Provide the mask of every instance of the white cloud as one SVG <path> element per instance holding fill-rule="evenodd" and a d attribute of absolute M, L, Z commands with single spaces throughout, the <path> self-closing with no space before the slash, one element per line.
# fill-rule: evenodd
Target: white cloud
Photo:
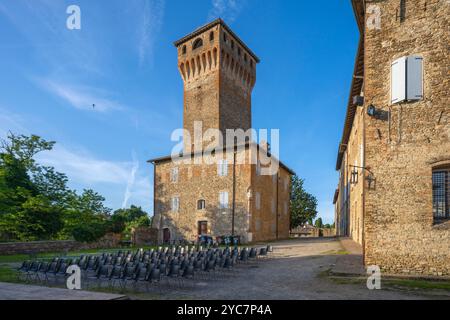
<path fill-rule="evenodd" d="M 90 110 L 100 112 L 104 112 L 114 110 L 121 110 L 125 108 L 122 105 L 115 101 L 107 97 L 109 94 L 103 90 L 86 86 L 73 86 L 65 84 L 49 79 L 35 79 L 39 86 L 69 103 L 72 106 L 81 110 Z"/>
<path fill-rule="evenodd" d="M 163 23 L 163 19 L 165 3 L 163 0 L 154 0 L 156 1 L 145 0 L 144 5 L 141 16 L 138 30 L 139 36 L 138 50 L 139 60 L 139 65 L 142 66 L 147 60 L 151 60 L 153 55 L 153 49 L 155 41 L 156 35 L 160 30 Z"/>
<path fill-rule="evenodd" d="M 245 4 L 245 0 L 240 1 L 236 0 L 212 0 L 212 8 L 209 12 L 208 16 L 208 20 L 212 20 L 221 17 L 228 22 L 232 23 L 237 18 Z"/>
<path fill-rule="evenodd" d="M 10 131 L 17 134 L 24 134 L 28 133 L 28 130 L 22 125 L 23 121 L 23 120 L 19 115 L 12 113 L 5 109 L 1 108 L 0 109 L 0 137 L 5 139 L 7 135 L 9 131 Z"/>
<path fill-rule="evenodd" d="M 83 188 L 92 188 L 97 191 L 107 188 L 109 194 L 124 194 L 120 191 L 125 189 L 124 200 L 108 198 L 108 194 L 105 194 L 107 203 L 116 208 L 121 205 L 125 206 L 131 203 L 142 206 L 147 209 L 150 209 L 152 186 L 149 176 L 143 174 L 139 170 L 139 162 L 133 154 L 133 161 L 112 161 L 99 159 L 83 149 L 68 149 L 57 143 L 53 150 L 41 153 L 36 156 L 36 160 L 43 165 L 52 166 L 58 171 L 65 173 L 68 177 L 71 185 L 77 185 Z"/>
<path fill-rule="evenodd" d="M 134 150 L 133 149 L 132 156 L 133 160 L 133 164 L 127 183 L 126 189 L 124 195 L 124 199 L 122 204 L 122 208 L 126 208 L 129 200 L 132 194 L 131 190 L 135 182 L 136 178 L 136 173 L 139 168 L 139 163 L 137 159 L 136 158 L 136 154 Z"/>

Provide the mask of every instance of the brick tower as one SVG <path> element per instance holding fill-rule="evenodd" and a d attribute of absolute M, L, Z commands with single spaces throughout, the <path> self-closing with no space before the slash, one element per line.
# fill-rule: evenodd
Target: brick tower
<path fill-rule="evenodd" d="M 225 129 L 241 129 L 246 130 L 251 128 L 251 95 L 256 79 L 256 65 L 259 61 L 258 57 L 243 43 L 221 19 L 217 19 L 182 38 L 174 43 L 178 51 L 178 67 L 184 83 L 184 119 L 183 127 L 190 132 L 192 138 L 191 146 L 194 138 L 194 121 L 202 122 L 203 133 L 209 128 L 220 129 L 225 139 Z"/>

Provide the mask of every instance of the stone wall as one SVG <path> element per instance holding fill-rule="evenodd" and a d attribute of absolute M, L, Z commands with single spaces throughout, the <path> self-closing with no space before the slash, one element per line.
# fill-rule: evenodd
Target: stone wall
<path fill-rule="evenodd" d="M 350 236 L 356 241 L 363 244 L 365 265 L 379 265 L 383 272 L 417 275 L 450 275 L 450 221 L 436 221 L 433 216 L 432 192 L 432 172 L 434 168 L 450 168 L 450 110 L 449 106 L 450 86 L 448 63 L 450 56 L 450 36 L 448 29 L 450 22 L 450 2 L 442 0 L 407 0 L 404 20 L 399 17 L 400 1 L 388 0 L 365 4 L 378 6 L 381 14 L 381 29 L 364 27 L 364 84 L 363 89 L 364 107 L 357 108 L 343 166 L 350 174 L 350 165 L 361 163 L 374 174 L 375 181 L 371 187 L 359 177 L 359 187 L 352 186 L 350 193 Z M 397 58 L 410 55 L 419 55 L 423 57 L 423 100 L 390 104 L 390 82 L 391 63 Z M 367 108 L 371 104 L 389 116 L 382 119 L 367 116 Z M 364 155 L 359 162 L 361 149 Z M 360 208 L 360 200 L 365 205 Z"/>
<path fill-rule="evenodd" d="M 120 235 L 110 234 L 96 242 L 90 243 L 83 243 L 72 240 L 56 241 L 41 241 L 19 242 L 14 242 L 0 243 L 0 255 L 27 254 L 35 253 L 60 252 L 94 249 L 99 249 L 118 248 L 120 241 Z"/>
<path fill-rule="evenodd" d="M 132 230 L 132 243 L 134 246 L 153 245 L 157 243 L 158 239 L 158 230 L 154 228 L 146 227 L 139 227 Z"/>
<path fill-rule="evenodd" d="M 207 165 L 185 164 L 168 161 L 156 164 L 155 211 L 155 217 L 153 227 L 160 230 L 159 240 L 162 240 L 162 230 L 166 228 L 170 230 L 171 240 L 183 240 L 194 241 L 198 238 L 198 221 L 208 221 L 208 234 L 214 237 L 220 236 L 231 235 L 232 229 L 233 162 L 230 155 L 228 165 L 227 176 L 218 176 L 217 164 Z M 241 242 L 272 240 L 277 238 L 289 238 L 290 211 L 289 205 L 290 183 L 290 175 L 285 168 L 280 168 L 277 187 L 277 176 L 256 176 L 256 165 L 249 164 L 249 148 L 237 153 L 237 161 L 241 156 L 247 159 L 244 164 L 236 164 L 236 187 L 234 232 L 241 237 Z M 219 209 L 219 192 L 228 192 L 228 209 Z M 170 202 L 172 197 L 180 197 L 180 207 L 178 212 L 172 212 Z M 170 174 L 173 167 L 178 167 L 178 182 L 171 182 Z M 197 205 L 198 200 L 205 200 L 207 206 L 199 211 Z M 260 208 L 256 207 L 256 192 L 260 192 Z M 278 191 L 278 211 L 276 205 L 277 205 L 276 191 Z"/>
<path fill-rule="evenodd" d="M 178 44 L 178 65 L 184 85 L 184 128 L 190 132 L 192 140 L 194 136 L 194 121 L 202 122 L 203 132 L 211 128 L 220 129 L 225 134 L 225 129 L 251 129 L 251 94 L 256 78 L 256 62 L 246 49 L 238 43 L 237 39 L 224 28 L 222 24 L 215 24 L 201 33 Z M 200 40 L 204 43 L 200 47 L 194 48 L 194 43 Z M 192 147 L 193 140 L 190 145 L 184 147 Z"/>
<path fill-rule="evenodd" d="M 450 35 L 448 29 L 450 22 L 450 2 L 443 0 L 407 0 L 406 16 L 403 22 L 397 17 L 400 1 L 385 1 L 377 3 L 381 10 L 381 30 L 370 30 L 366 28 L 365 45 L 366 50 L 365 63 L 365 91 L 366 101 L 391 114 L 390 122 L 366 118 L 366 165 L 372 167 L 376 178 L 376 188 L 367 192 L 366 199 L 365 235 L 365 260 L 368 265 L 380 265 L 386 272 L 397 273 L 437 275 L 450 275 L 450 223 L 434 224 L 432 208 L 432 169 L 438 165 L 450 164 L 450 109 L 449 105 L 450 89 L 449 67 L 450 51 Z M 390 67 L 392 60 L 411 54 L 423 56 L 424 90 L 424 99 L 420 101 L 390 105 Z"/>

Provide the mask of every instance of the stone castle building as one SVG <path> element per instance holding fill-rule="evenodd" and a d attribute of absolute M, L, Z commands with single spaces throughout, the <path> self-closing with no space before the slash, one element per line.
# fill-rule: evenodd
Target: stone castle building
<path fill-rule="evenodd" d="M 256 145 L 248 136 L 243 140 L 233 141 L 230 148 L 220 148 L 216 155 L 218 160 L 212 163 L 204 163 L 201 157 L 219 144 L 217 140 L 207 144 L 202 141 L 195 141 L 195 125 L 201 124 L 201 133 L 207 134 L 208 129 L 215 129 L 223 134 L 226 143 L 226 129 L 240 130 L 247 133 L 252 126 L 251 119 L 251 96 L 256 78 L 256 68 L 259 59 L 222 20 L 218 19 L 198 29 L 175 42 L 178 53 L 178 67 L 184 86 L 183 126 L 185 130 L 183 140 L 183 156 L 190 161 L 174 161 L 171 156 L 149 160 L 154 166 L 154 212 L 153 227 L 159 229 L 159 240 L 164 241 L 183 240 L 194 241 L 201 235 L 208 235 L 213 237 L 235 235 L 240 237 L 241 242 L 247 242 L 285 238 L 289 238 L 290 212 L 289 208 L 290 178 L 293 172 L 269 153 L 267 145 Z M 260 161 L 261 153 L 278 164 L 278 170 L 272 175 L 260 174 L 267 164 Z"/>
<path fill-rule="evenodd" d="M 343 133 L 338 153 L 336 168 L 339 172 L 339 184 L 334 197 L 337 235 L 349 236 L 362 245 L 365 265 L 378 265 L 385 272 L 430 275 L 450 275 L 450 68 L 450 2 L 443 0 L 390 0 L 374 1 L 352 0 L 360 35 Z"/>

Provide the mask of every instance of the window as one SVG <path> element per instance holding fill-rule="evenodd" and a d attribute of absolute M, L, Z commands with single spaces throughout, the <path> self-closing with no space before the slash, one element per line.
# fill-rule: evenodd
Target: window
<path fill-rule="evenodd" d="M 238 47 L 238 56 L 242 55 L 241 54 L 241 49 L 242 48 Z"/>
<path fill-rule="evenodd" d="M 258 192 L 256 192 L 255 195 L 255 206 L 258 211 L 261 207 L 261 194 Z"/>
<path fill-rule="evenodd" d="M 174 212 L 178 212 L 179 210 L 179 197 L 172 197 L 171 202 L 171 211 Z"/>
<path fill-rule="evenodd" d="M 261 175 L 261 163 L 259 159 L 257 160 L 256 171 L 256 175 L 259 175 L 257 176 Z"/>
<path fill-rule="evenodd" d="M 198 235 L 204 235 L 208 234 L 208 225 L 207 221 L 199 221 L 198 224 Z"/>
<path fill-rule="evenodd" d="M 178 181 L 178 171 L 179 173 L 178 167 L 176 167 L 171 169 L 170 181 L 173 183 L 179 182 Z"/>
<path fill-rule="evenodd" d="M 402 57 L 392 62 L 391 67 L 391 103 L 393 104 L 405 101 L 412 101 L 421 100 L 423 97 L 423 58 L 419 56 L 410 56 L 406 57 Z"/>
<path fill-rule="evenodd" d="M 435 169 L 432 174 L 433 203 L 433 215 L 435 220 L 446 219 L 450 218 L 450 169 Z"/>
<path fill-rule="evenodd" d="M 185 44 L 182 48 L 182 54 L 186 54 L 187 49 Z"/>
<path fill-rule="evenodd" d="M 406 18 L 406 0 L 400 0 L 400 4 L 399 13 L 400 22 L 404 22 Z"/>
<path fill-rule="evenodd" d="M 226 44 L 227 40 L 227 35 L 225 32 L 223 35 L 223 40 Z"/>
<path fill-rule="evenodd" d="M 228 164 L 227 160 L 219 160 L 218 165 L 218 175 L 221 176 L 227 176 L 228 170 Z"/>
<path fill-rule="evenodd" d="M 219 208 L 222 209 L 227 209 L 228 207 L 228 192 L 224 191 L 219 193 Z"/>
<path fill-rule="evenodd" d="M 206 207 L 206 201 L 202 199 L 201 199 L 197 201 L 197 209 L 200 210 L 204 210 Z"/>
<path fill-rule="evenodd" d="M 194 41 L 193 46 L 193 50 L 194 50 L 201 47 L 202 45 L 203 47 L 203 40 L 200 38 L 198 38 Z"/>
<path fill-rule="evenodd" d="M 232 39 L 231 44 L 231 48 L 233 51 L 234 47 L 234 42 Z"/>
<path fill-rule="evenodd" d="M 212 41 L 214 40 L 214 32 L 210 32 L 209 36 L 209 40 Z"/>

